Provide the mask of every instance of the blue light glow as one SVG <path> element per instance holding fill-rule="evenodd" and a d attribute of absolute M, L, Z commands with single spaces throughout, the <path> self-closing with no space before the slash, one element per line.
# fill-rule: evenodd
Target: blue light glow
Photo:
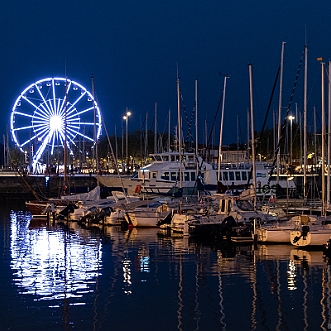
<path fill-rule="evenodd" d="M 23 153 L 23 146 L 33 145 L 36 152 L 33 158 L 33 165 L 36 165 L 42 156 L 47 146 L 51 146 L 51 154 L 58 147 L 64 147 L 64 142 L 67 141 L 67 146 L 71 154 L 73 153 L 72 148 L 77 147 L 77 142 L 87 141 L 94 144 L 101 134 L 101 114 L 97 103 L 94 99 L 92 94 L 84 87 L 78 83 L 65 78 L 54 77 L 42 79 L 28 86 L 20 95 L 16 100 L 12 109 L 10 124 L 12 136 L 15 143 Z M 94 125 L 96 128 L 96 138 L 94 132 Z"/>

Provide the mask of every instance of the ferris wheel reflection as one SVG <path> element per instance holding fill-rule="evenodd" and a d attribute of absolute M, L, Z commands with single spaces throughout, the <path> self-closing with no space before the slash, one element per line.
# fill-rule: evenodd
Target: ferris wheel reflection
<path fill-rule="evenodd" d="M 11 268 L 13 272 L 13 281 L 20 290 L 20 294 L 33 295 L 35 301 L 44 300 L 58 300 L 72 298 L 76 298 L 81 305 L 85 302 L 81 302 L 83 295 L 94 291 L 97 278 L 100 274 L 101 264 L 101 243 L 100 238 L 82 235 L 82 233 L 72 232 L 67 232 L 60 228 L 54 229 L 45 228 L 46 226 L 34 228 L 29 227 L 31 217 L 23 213 L 17 213 L 11 212 Z"/>

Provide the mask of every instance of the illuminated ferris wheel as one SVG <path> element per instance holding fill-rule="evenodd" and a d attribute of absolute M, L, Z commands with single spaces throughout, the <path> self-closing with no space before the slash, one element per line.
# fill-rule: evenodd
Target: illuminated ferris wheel
<path fill-rule="evenodd" d="M 78 151 L 82 152 L 82 146 L 88 145 L 93 146 L 101 134 L 101 114 L 98 105 L 93 96 L 87 89 L 78 83 L 66 78 L 56 78 L 46 78 L 38 81 L 28 86 L 20 95 L 16 100 L 12 109 L 10 124 L 12 136 L 14 141 L 21 151 L 26 153 L 28 151 L 32 158 L 32 164 L 36 166 L 46 149 L 52 156 L 58 148 L 66 146 L 71 155 Z"/>

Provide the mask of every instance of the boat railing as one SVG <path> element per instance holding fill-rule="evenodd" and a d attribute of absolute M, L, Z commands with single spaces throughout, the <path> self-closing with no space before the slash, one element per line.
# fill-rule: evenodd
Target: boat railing
<path fill-rule="evenodd" d="M 238 163 L 221 163 L 220 168 L 223 169 L 250 169 L 252 164 L 244 162 L 240 162 Z M 217 165 L 216 163 L 216 167 L 217 169 Z"/>

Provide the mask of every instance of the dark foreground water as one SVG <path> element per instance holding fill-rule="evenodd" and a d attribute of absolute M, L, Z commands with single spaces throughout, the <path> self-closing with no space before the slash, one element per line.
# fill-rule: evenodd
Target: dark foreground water
<path fill-rule="evenodd" d="M 131 231 L 122 231 L 118 227 L 90 230 L 83 229 L 71 222 L 69 231 L 59 226 L 45 226 L 32 220 L 21 205 L 6 206 L 0 207 L 0 250 L 1 254 L 0 275 L 1 298 L 0 305 L 0 330 L 142 330 L 327 330 L 331 329 L 331 270 L 327 260 L 320 251 L 310 251 L 298 250 L 291 246 L 237 246 L 205 242 L 197 243 L 188 238 L 171 238 L 159 236 L 157 229 L 135 229 Z"/>

